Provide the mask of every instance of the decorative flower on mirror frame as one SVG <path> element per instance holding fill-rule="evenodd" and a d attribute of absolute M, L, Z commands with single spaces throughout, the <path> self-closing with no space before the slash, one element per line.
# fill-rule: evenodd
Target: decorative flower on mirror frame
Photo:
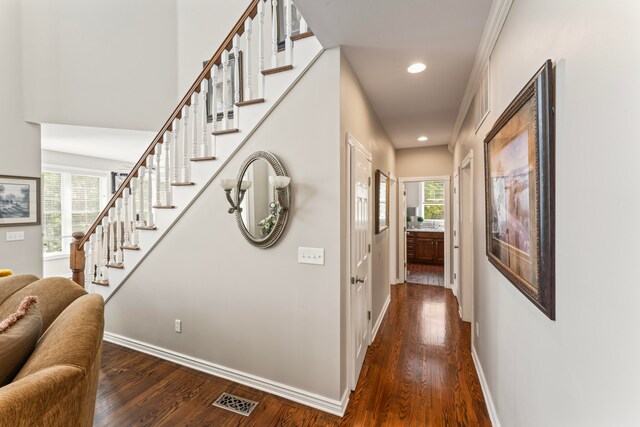
<path fill-rule="evenodd" d="M 276 215 L 272 214 L 270 214 L 264 219 L 259 222 L 260 231 L 262 235 L 264 237 L 268 236 L 271 232 L 276 223 Z"/>

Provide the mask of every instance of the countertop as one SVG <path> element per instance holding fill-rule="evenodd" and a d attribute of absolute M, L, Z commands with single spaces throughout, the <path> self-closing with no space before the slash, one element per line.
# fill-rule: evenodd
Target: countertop
<path fill-rule="evenodd" d="M 427 228 L 417 229 L 407 228 L 406 232 L 437 232 L 444 233 L 444 230 L 440 229 L 431 229 Z"/>

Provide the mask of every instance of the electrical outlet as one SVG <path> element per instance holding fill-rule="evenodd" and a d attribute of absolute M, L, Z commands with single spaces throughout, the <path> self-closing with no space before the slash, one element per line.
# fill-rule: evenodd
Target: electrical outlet
<path fill-rule="evenodd" d="M 24 231 L 17 231 L 13 232 L 6 232 L 6 240 L 7 242 L 16 241 L 20 241 L 24 240 Z"/>
<path fill-rule="evenodd" d="M 182 332 L 182 321 L 176 318 L 174 328 L 175 328 L 175 332 L 180 333 Z"/>
<path fill-rule="evenodd" d="M 476 338 L 479 338 L 479 324 L 476 320 L 475 324 L 475 328 Z"/>

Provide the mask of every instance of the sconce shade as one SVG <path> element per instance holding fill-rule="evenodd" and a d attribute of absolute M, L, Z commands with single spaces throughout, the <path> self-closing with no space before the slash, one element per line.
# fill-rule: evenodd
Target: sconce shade
<path fill-rule="evenodd" d="M 241 182 L 240 189 L 243 191 L 245 191 L 252 187 L 252 181 L 244 180 L 242 181 Z"/>
<path fill-rule="evenodd" d="M 224 190 L 231 190 L 237 186 L 237 180 L 229 179 L 222 179 L 219 181 L 221 186 Z"/>
<path fill-rule="evenodd" d="M 280 189 L 285 188 L 290 184 L 291 178 L 287 176 L 269 176 L 269 181 L 274 188 Z"/>

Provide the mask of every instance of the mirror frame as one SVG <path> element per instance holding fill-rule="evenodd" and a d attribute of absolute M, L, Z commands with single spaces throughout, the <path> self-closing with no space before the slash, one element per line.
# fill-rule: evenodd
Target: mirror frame
<path fill-rule="evenodd" d="M 284 190 L 284 201 L 282 207 L 286 208 L 286 210 L 278 214 L 274 227 L 269 235 L 261 239 L 254 238 L 246 227 L 243 221 L 241 212 L 237 209 L 235 213 L 237 224 L 242 234 L 249 243 L 258 248 L 265 249 L 274 245 L 280 238 L 287 224 L 291 207 L 290 199 L 291 195 L 291 183 Z M 254 162 L 260 160 L 265 160 L 273 169 L 277 176 L 288 176 L 283 166 L 275 155 L 266 151 L 258 151 L 249 155 L 240 167 L 237 178 L 238 185 L 235 189 L 234 201 L 236 206 L 239 206 L 239 200 L 240 188 L 243 178 L 249 167 Z"/>

